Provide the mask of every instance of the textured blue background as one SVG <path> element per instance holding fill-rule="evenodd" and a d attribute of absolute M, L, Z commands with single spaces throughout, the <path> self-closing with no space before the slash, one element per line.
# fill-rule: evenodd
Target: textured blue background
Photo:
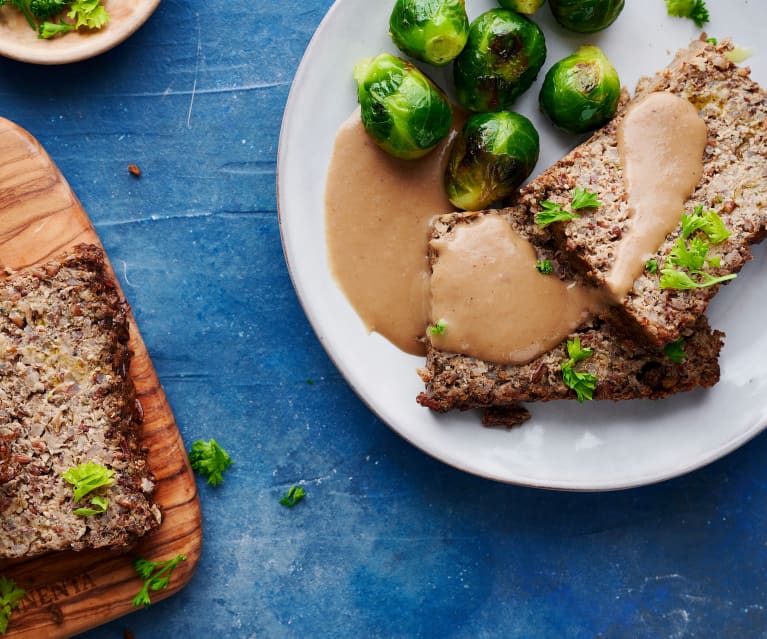
<path fill-rule="evenodd" d="M 292 77 L 312 33 L 331 4 L 330 0 L 239 0 L 202 2 L 165 0 L 150 21 L 129 41 L 96 59 L 70 66 L 45 68 L 0 60 L 0 112 L 35 134 L 56 161 L 91 216 L 120 277 L 186 442 L 216 436 L 237 461 L 217 491 L 200 482 L 204 527 L 203 557 L 191 584 L 174 597 L 83 635 L 86 639 L 121 638 L 129 626 L 137 639 L 164 637 L 349 637 L 562 638 L 767 637 L 765 570 L 767 566 L 767 438 L 761 436 L 727 458 L 691 475 L 646 488 L 607 494 L 554 493 L 497 484 L 451 470 L 408 445 L 371 414 L 344 383 L 315 338 L 294 295 L 282 255 L 275 200 L 275 163 L 281 117 Z M 309 497 L 291 511 L 277 502 L 288 485 L 303 482 Z M 141 166 L 144 176 L 135 180 L 125 169 L 133 161 Z"/>

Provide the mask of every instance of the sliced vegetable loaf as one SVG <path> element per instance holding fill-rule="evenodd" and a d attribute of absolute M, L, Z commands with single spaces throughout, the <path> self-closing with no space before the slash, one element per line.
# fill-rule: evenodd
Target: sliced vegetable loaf
<path fill-rule="evenodd" d="M 24 557 L 62 549 L 110 548 L 124 549 L 159 525 L 160 509 L 151 502 L 154 480 L 139 441 L 141 411 L 128 370 L 131 356 L 128 346 L 127 308 L 105 268 L 103 252 L 93 245 L 80 245 L 70 254 L 41 266 L 6 274 L 0 281 L 0 558 Z M 114 485 L 99 488 L 76 503 L 73 488 L 62 476 L 69 470 L 88 461 L 114 470 Z M 93 494 L 107 499 L 105 512 L 86 516 L 74 513 L 80 507 L 88 507 Z"/>
<path fill-rule="evenodd" d="M 697 108 L 707 127 L 703 177 L 685 205 L 685 212 L 690 215 L 698 205 L 717 212 L 731 233 L 729 239 L 711 249 L 710 256 L 721 259 L 718 268 L 711 268 L 711 275 L 720 276 L 738 272 L 750 257 L 750 246 L 762 240 L 767 233 L 767 95 L 749 76 L 749 70 L 735 65 L 725 56 L 733 47 L 727 40 L 718 45 L 695 40 L 688 49 L 680 51 L 671 65 L 655 77 L 641 82 L 638 97 L 653 91 L 666 91 L 688 100 Z M 618 243 L 631 224 L 618 149 L 617 132 L 625 109 L 610 123 L 525 187 L 516 200 L 513 214 L 532 222 L 545 200 L 568 204 L 576 185 L 597 192 L 602 205 L 598 208 L 583 211 L 580 218 L 565 222 L 556 222 L 545 230 L 568 255 L 572 265 L 594 284 L 603 286 L 618 249 Z M 660 273 L 681 232 L 681 223 L 660 246 L 655 257 L 657 272 L 643 271 L 622 304 L 617 307 L 618 325 L 629 328 L 638 338 L 657 348 L 683 337 L 686 328 L 695 325 L 719 286 L 686 290 L 659 287 Z"/>
<path fill-rule="evenodd" d="M 611 399 L 660 398 L 700 386 L 710 387 L 719 380 L 718 356 L 722 345 L 723 334 L 710 328 L 705 317 L 701 316 L 695 324 L 684 329 L 684 354 L 681 363 L 674 362 L 663 348 L 651 349 L 623 334 L 619 316 L 609 310 L 603 318 L 592 318 L 570 335 L 559 346 L 524 365 L 500 365 L 459 354 L 440 351 L 428 344 L 426 366 L 418 372 L 427 386 L 417 399 L 420 404 L 439 412 L 460 409 L 514 405 L 518 402 L 576 398 L 576 393 L 564 383 L 561 365 L 568 360 L 567 341 L 579 338 L 582 347 L 593 349 L 593 355 L 577 365 L 578 371 L 596 376 L 593 399 Z M 499 215 L 512 225 L 513 229 L 533 244 L 540 259 L 550 260 L 553 273 L 547 277 L 557 277 L 566 281 L 580 281 L 580 277 L 571 271 L 562 251 L 552 245 L 552 238 L 543 236 L 537 226 L 513 216 L 513 210 L 447 214 L 434 221 L 432 239 L 444 237 L 451 233 L 457 225 L 470 224 L 482 215 Z M 524 421 L 518 406 L 513 408 L 515 421 Z M 439 257 L 432 249 L 429 256 L 432 266 Z"/>

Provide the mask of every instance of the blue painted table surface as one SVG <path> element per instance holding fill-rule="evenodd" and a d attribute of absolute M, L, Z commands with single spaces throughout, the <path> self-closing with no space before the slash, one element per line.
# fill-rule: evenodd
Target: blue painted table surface
<path fill-rule="evenodd" d="M 191 582 L 177 595 L 82 635 L 86 639 L 121 638 L 128 627 L 138 639 L 165 637 L 321 637 L 558 638 L 767 637 L 767 437 L 761 436 L 724 459 L 684 477 L 640 489 L 604 494 L 556 493 L 499 484 L 456 471 L 412 447 L 376 418 L 352 392 L 321 348 L 294 294 L 282 253 L 276 208 L 275 165 L 281 118 L 291 82 L 305 47 L 332 0 L 164 0 L 147 24 L 123 45 L 94 59 L 62 67 L 41 67 L 0 60 L 0 114 L 28 129 L 49 151 L 88 211 L 115 266 L 186 443 L 215 436 L 236 460 L 223 485 L 213 490 L 198 478 L 204 521 L 202 560 Z M 277 503 L 286 488 L 303 481 L 308 497 L 291 511 Z M 144 171 L 140 180 L 128 174 L 126 165 L 136 162 Z"/>

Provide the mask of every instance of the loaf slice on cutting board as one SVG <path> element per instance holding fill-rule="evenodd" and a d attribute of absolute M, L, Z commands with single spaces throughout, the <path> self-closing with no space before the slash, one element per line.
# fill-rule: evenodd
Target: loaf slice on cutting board
<path fill-rule="evenodd" d="M 15 272 L 6 272 L 0 279 L 0 558 L 28 557 L 55 550 L 101 548 L 124 550 L 160 525 L 161 511 L 152 501 L 154 482 L 140 440 L 142 411 L 128 372 L 131 356 L 128 344 L 127 307 L 106 269 L 102 249 L 92 245 L 79 245 L 70 253 L 42 265 Z M 108 501 L 105 512 L 82 517 L 74 511 L 88 504 L 86 499 L 75 503 L 73 488 L 62 476 L 71 468 L 87 462 L 96 463 L 114 471 L 114 483 L 94 491 Z"/>

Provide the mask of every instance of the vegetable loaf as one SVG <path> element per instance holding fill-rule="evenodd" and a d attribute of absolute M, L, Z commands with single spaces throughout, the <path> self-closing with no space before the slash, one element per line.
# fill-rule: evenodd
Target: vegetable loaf
<path fill-rule="evenodd" d="M 637 98 L 654 91 L 666 91 L 685 99 L 696 107 L 707 128 L 703 176 L 685 206 L 685 213 L 692 214 L 696 206 L 716 210 L 732 236 L 712 249 L 709 257 L 720 258 L 719 267 L 711 269 L 711 276 L 721 276 L 738 272 L 751 257 L 750 246 L 762 240 L 767 233 L 767 95 L 749 76 L 749 70 L 735 65 L 725 55 L 733 48 L 729 40 L 715 45 L 700 40 L 678 53 L 669 67 L 653 78 L 639 83 Z M 614 261 L 618 243 L 629 227 L 628 207 L 618 148 L 617 131 L 625 112 L 623 108 L 614 120 L 522 189 L 514 204 L 514 214 L 532 222 L 545 200 L 567 204 L 576 185 L 596 192 L 602 204 L 599 208 L 583 211 L 578 219 L 553 224 L 545 230 L 568 255 L 573 267 L 594 284 L 602 286 Z M 624 301 L 616 308 L 617 324 L 655 348 L 679 340 L 687 328 L 695 325 L 720 286 L 682 290 L 659 287 L 660 272 L 681 233 L 681 223 L 665 240 L 656 253 L 657 273 L 646 270 L 639 276 Z"/>
<path fill-rule="evenodd" d="M 516 402 L 574 399 L 577 394 L 564 383 L 561 365 L 568 360 L 567 341 L 578 338 L 582 346 L 593 350 L 593 356 L 578 364 L 578 370 L 596 376 L 593 398 L 618 400 L 642 398 L 658 399 L 699 386 L 711 387 L 719 380 L 718 358 L 724 335 L 710 328 L 705 317 L 701 316 L 695 324 L 684 329 L 684 361 L 676 364 L 662 348 L 653 349 L 625 335 L 619 323 L 622 318 L 612 310 L 601 317 L 592 317 L 570 335 L 559 346 L 524 365 L 501 365 L 454 353 L 440 351 L 427 343 L 426 365 L 419 372 L 427 388 L 416 397 L 419 404 L 439 412 L 461 409 L 510 406 L 512 411 L 511 423 L 523 421 L 525 416 Z M 460 224 L 470 224 L 484 215 L 498 215 L 511 224 L 514 230 L 533 244 L 540 259 L 551 261 L 552 274 L 544 276 L 583 283 L 582 278 L 572 271 L 565 255 L 537 226 L 514 216 L 512 208 L 498 211 L 447 214 L 435 219 L 431 238 L 437 239 L 447 236 Z M 432 265 L 439 259 L 433 248 L 428 256 Z"/>
<path fill-rule="evenodd" d="M 110 275 L 106 272 L 103 251 L 94 245 L 79 245 L 69 254 L 40 266 L 6 274 L 0 281 L 0 558 L 26 557 L 56 550 L 98 548 L 126 549 L 140 537 L 158 527 L 161 519 L 159 507 L 151 502 L 155 484 L 139 439 L 142 412 L 128 371 L 129 363 L 127 303 L 122 300 Z M 114 484 L 95 491 L 75 503 L 73 488 L 62 476 L 67 470 L 86 462 L 98 463 L 114 471 Z M 105 512 L 88 516 L 75 515 L 76 508 L 89 505 L 93 494 L 109 500 Z"/>

